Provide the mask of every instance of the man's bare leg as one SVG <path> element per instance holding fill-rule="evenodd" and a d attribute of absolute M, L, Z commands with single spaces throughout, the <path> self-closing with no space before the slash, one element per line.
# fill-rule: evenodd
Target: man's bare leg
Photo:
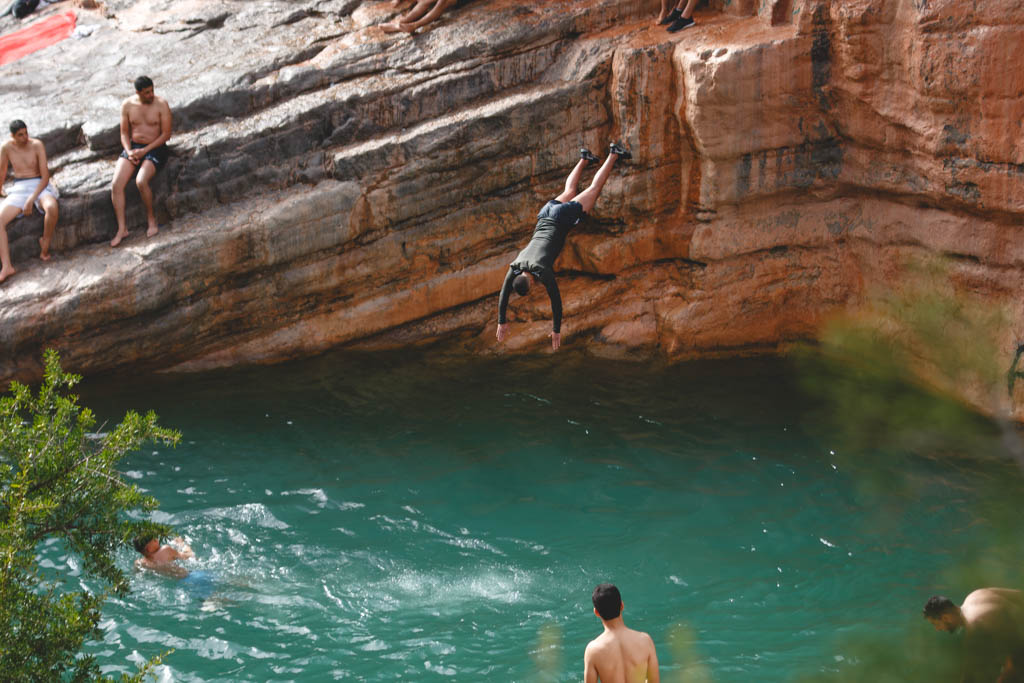
<path fill-rule="evenodd" d="M 406 15 L 396 18 L 392 21 L 381 25 L 380 27 L 384 32 L 391 33 L 399 32 L 405 30 L 405 25 L 415 21 L 426 14 L 435 0 L 417 0 L 417 3 Z"/>
<path fill-rule="evenodd" d="M 669 6 L 672 0 L 661 0 L 661 5 L 659 14 L 657 19 L 656 24 L 660 25 L 664 22 L 669 14 Z"/>
<path fill-rule="evenodd" d="M 58 219 L 59 213 L 57 200 L 52 195 L 45 195 L 39 200 L 44 213 L 44 223 L 43 236 L 39 239 L 40 249 L 40 259 L 47 262 L 51 257 L 49 249 Z"/>
<path fill-rule="evenodd" d="M 111 196 L 118 227 L 116 235 L 110 243 L 111 247 L 117 247 L 128 234 L 125 219 L 125 188 L 135 170 L 135 166 L 130 160 L 123 158 L 118 158 L 115 168 L 115 172 L 111 187 Z"/>
<path fill-rule="evenodd" d="M 683 0 L 680 0 L 676 8 L 682 8 L 682 18 L 691 18 L 693 14 L 695 7 L 697 3 L 697 0 L 688 0 L 685 4 L 685 8 Z"/>
<path fill-rule="evenodd" d="M 405 20 L 402 24 L 402 29 L 409 33 L 413 32 L 417 29 L 430 23 L 436 19 L 449 7 L 454 4 L 455 0 L 437 0 L 432 9 L 425 15 L 417 21 L 411 22 Z"/>
<path fill-rule="evenodd" d="M 584 170 L 588 164 L 587 160 L 581 158 L 576 165 L 568 177 L 567 177 L 563 193 L 556 197 L 556 201 L 565 202 L 570 200 L 577 195 L 577 190 L 579 182 Z"/>
<path fill-rule="evenodd" d="M 16 206 L 6 206 L 0 213 L 0 283 L 17 272 L 11 263 L 7 230 L 7 225 L 19 215 L 22 210 Z"/>
<path fill-rule="evenodd" d="M 584 212 L 589 213 L 595 204 L 605 183 L 608 178 L 615 163 L 618 158 L 618 154 L 610 153 L 595 176 L 590 185 L 584 192 L 573 198 L 573 200 L 581 204 Z"/>
<path fill-rule="evenodd" d="M 156 166 L 150 161 L 143 161 L 140 166 L 140 169 L 136 177 L 136 183 L 144 206 L 146 210 L 148 227 L 146 235 L 151 237 L 156 235 L 159 231 L 158 226 L 153 207 L 153 195 L 150 186 L 150 182 L 156 173 Z"/>

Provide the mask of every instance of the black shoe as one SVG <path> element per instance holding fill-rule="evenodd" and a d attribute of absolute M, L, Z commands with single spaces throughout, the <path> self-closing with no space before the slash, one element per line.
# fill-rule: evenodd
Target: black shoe
<path fill-rule="evenodd" d="M 691 18 L 680 17 L 680 18 L 674 21 L 667 29 L 668 32 L 677 32 L 684 29 L 692 27 L 695 25 L 695 21 Z"/>
<path fill-rule="evenodd" d="M 659 23 L 659 25 L 665 25 L 673 23 L 681 17 L 681 10 L 675 8 L 662 20 Z"/>
<path fill-rule="evenodd" d="M 597 163 L 601 160 L 585 148 L 580 148 L 580 158 L 588 162 L 593 163 Z"/>
<path fill-rule="evenodd" d="M 631 153 L 626 149 L 618 144 L 614 142 L 609 145 L 609 153 L 614 154 L 618 156 L 620 160 L 628 160 L 632 158 Z"/>

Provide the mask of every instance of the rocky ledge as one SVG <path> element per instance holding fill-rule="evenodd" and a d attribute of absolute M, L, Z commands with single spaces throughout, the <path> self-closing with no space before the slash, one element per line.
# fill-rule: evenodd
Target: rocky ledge
<path fill-rule="evenodd" d="M 1002 334 L 1009 362 L 1023 319 L 1024 243 L 1015 239 L 1024 209 L 1024 74 L 1017 49 L 1024 37 L 1024 7 L 1010 0 L 963 5 L 952 0 L 715 0 L 698 6 L 696 27 L 673 35 L 653 25 L 658 2 L 612 0 L 532 3 L 486 0 L 463 3 L 419 36 L 387 35 L 377 26 L 395 15 L 390 3 L 349 0 L 107 0 L 105 11 L 80 11 L 77 36 L 0 68 L 2 119 L 23 118 L 46 144 L 63 197 L 53 261 L 35 260 L 40 220 L 21 220 L 10 226 L 17 275 L 0 287 L 0 379 L 38 377 L 41 348 L 56 347 L 70 368 L 88 373 L 125 368 L 190 371 L 243 363 L 274 362 L 340 347 L 376 348 L 439 344 L 473 353 L 544 352 L 551 319 L 543 290 L 512 304 L 513 336 L 500 348 L 493 340 L 497 292 L 509 260 L 529 238 L 539 205 L 558 192 L 582 144 L 601 152 L 613 137 L 633 147 L 634 161 L 616 170 L 591 218 L 573 233 L 558 264 L 565 311 L 562 345 L 602 355 L 681 358 L 772 351 L 813 336 L 826 315 L 860 301 L 868 287 L 892 283 L 901 264 L 916 253 L 953 256 L 957 283 L 1007 305 L 1011 320 Z M 157 179 L 161 234 L 147 239 L 137 198 L 129 195 L 131 238 L 116 250 L 106 244 L 115 231 L 108 189 L 116 154 L 119 104 L 141 72 L 150 75 L 175 112 L 173 159 Z"/>

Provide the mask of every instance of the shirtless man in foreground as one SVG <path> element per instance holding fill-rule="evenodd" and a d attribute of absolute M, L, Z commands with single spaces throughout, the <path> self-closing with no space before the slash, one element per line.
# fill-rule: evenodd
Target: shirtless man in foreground
<path fill-rule="evenodd" d="M 0 205 L 0 283 L 17 272 L 12 266 L 6 229 L 9 223 L 19 216 L 31 216 L 34 207 L 44 213 L 44 225 L 43 236 L 39 239 L 41 260 L 50 260 L 49 248 L 58 218 L 58 190 L 51 184 L 45 148 L 40 140 L 29 137 L 26 124 L 19 119 L 10 124 L 11 139 L 0 146 L 0 194 L 3 194 L 2 185 L 7 176 L 9 166 L 13 169 L 14 181 L 10 191 Z"/>
<path fill-rule="evenodd" d="M 133 544 L 135 548 L 143 556 L 135 561 L 135 567 L 139 570 L 150 570 L 174 578 L 182 579 L 189 575 L 189 570 L 174 563 L 177 560 L 189 559 L 194 557 L 194 553 L 188 544 L 179 536 L 171 541 L 180 547 L 180 550 L 170 545 L 161 545 L 159 539 L 154 536 L 142 535 L 134 539 Z"/>
<path fill-rule="evenodd" d="M 136 184 L 147 214 L 148 227 L 146 236 L 155 236 L 159 230 L 153 207 L 153 195 L 149 182 L 166 163 L 169 154 L 165 144 L 171 137 L 172 123 L 171 111 L 166 100 L 155 95 L 153 82 L 148 76 L 139 76 L 134 83 L 136 95 L 128 98 L 123 102 L 121 111 L 120 136 L 123 150 L 117 162 L 111 188 L 112 201 L 119 229 L 110 244 L 115 248 L 128 234 L 125 219 L 125 188 L 132 175 L 136 173 Z"/>
<path fill-rule="evenodd" d="M 624 604 L 618 589 L 613 584 L 603 583 L 595 588 L 592 598 L 595 613 L 602 621 L 604 632 L 586 646 L 584 658 L 585 683 L 641 683 L 645 681 L 651 683 L 660 683 L 658 664 L 654 643 L 648 633 L 632 630 L 625 626 L 621 614 Z"/>
<path fill-rule="evenodd" d="M 981 588 L 970 593 L 959 607 L 946 597 L 934 596 L 928 600 L 923 610 L 924 616 L 937 630 L 953 633 L 963 628 L 965 657 L 962 681 L 996 681 L 1002 683 L 1024 680 L 1024 595 L 1021 591 L 1003 588 Z"/>

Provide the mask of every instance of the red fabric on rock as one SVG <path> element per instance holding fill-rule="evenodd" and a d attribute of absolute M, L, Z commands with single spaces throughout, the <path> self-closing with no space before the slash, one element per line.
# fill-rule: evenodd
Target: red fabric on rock
<path fill-rule="evenodd" d="M 58 42 L 68 37 L 74 31 L 77 19 L 73 10 L 31 24 L 27 27 L 6 35 L 0 36 L 0 65 L 12 62 L 26 55 Z"/>

